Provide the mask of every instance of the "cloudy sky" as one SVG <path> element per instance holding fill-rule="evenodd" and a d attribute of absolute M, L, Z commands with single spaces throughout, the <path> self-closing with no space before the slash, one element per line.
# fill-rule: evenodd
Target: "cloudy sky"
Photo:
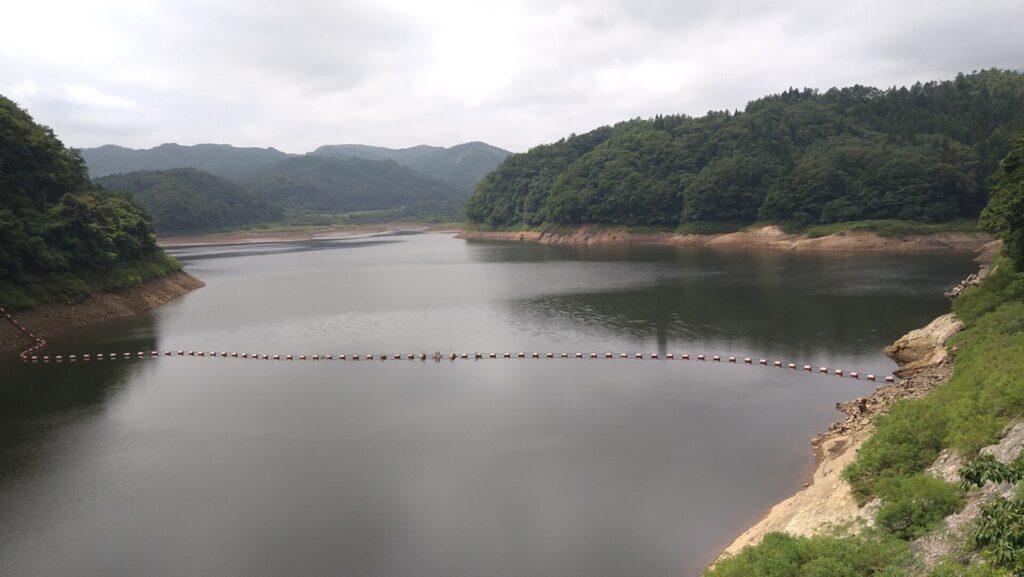
<path fill-rule="evenodd" d="M 994 67 L 1024 70 L 1024 2 L 1017 0 L 798 0 L 778 1 L 756 0 L 500 0 L 36 0 L 7 3 L 0 29 L 0 92 L 16 101 L 73 147 L 87 147 L 110 143 L 134 147 L 212 142 L 304 152 L 326 143 L 358 143 L 402 147 L 423 143 L 447 146 L 478 139 L 515 151 L 628 118 L 677 113 L 700 115 L 711 109 L 742 108 L 748 100 L 793 86 L 825 88 L 859 83 L 885 87 L 953 77 L 957 72 Z"/>

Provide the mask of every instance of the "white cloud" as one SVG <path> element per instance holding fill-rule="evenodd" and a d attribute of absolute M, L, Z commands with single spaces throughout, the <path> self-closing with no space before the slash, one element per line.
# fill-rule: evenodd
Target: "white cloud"
<path fill-rule="evenodd" d="M 857 83 L 884 86 L 951 77 L 958 72 L 991 67 L 1024 67 L 1024 38 L 1015 24 L 1024 20 L 1024 4 L 990 0 L 934 0 L 826 2 L 803 0 L 782 3 L 766 0 L 508 0 L 501 2 L 466 0 L 407 1 L 263 0 L 38 0 L 13 4 L 0 41 L 0 91 L 13 98 L 72 145 L 85 147 L 109 142 L 142 148 L 166 142 L 225 142 L 302 152 L 324 143 L 349 142 L 402 146 L 483 140 L 515 151 L 635 116 L 677 113 L 700 115 L 710 109 L 742 108 L 748 100 L 793 86 L 827 87 Z"/>
<path fill-rule="evenodd" d="M 139 108 L 139 104 L 130 99 L 105 93 L 95 87 L 81 84 L 63 84 L 61 87 L 65 100 L 72 104 L 90 107 L 95 107 L 129 109 L 135 109 Z"/>

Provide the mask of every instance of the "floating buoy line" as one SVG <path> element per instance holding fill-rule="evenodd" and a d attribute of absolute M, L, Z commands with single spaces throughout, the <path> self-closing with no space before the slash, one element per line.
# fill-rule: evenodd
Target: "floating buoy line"
<path fill-rule="evenodd" d="M 679 353 L 576 352 L 572 353 L 534 352 L 443 353 L 438 351 L 431 354 L 425 353 L 313 354 L 308 355 L 274 354 L 243 352 L 181 350 L 112 352 L 59 355 L 39 355 L 39 351 L 46 346 L 47 341 L 26 328 L 1 305 L 0 314 L 18 330 L 32 340 L 33 344 L 18 354 L 21 361 L 28 363 L 68 363 L 188 357 L 274 361 L 378 361 L 396 360 L 441 362 L 463 360 L 530 359 L 632 359 L 637 360 L 690 361 L 754 365 L 822 374 L 859 380 L 863 373 L 824 366 L 815 367 L 811 365 L 748 357 Z M 863 374 L 864 379 L 874 382 L 880 378 L 874 374 Z M 895 376 L 887 375 L 883 380 L 888 383 L 895 382 Z"/>

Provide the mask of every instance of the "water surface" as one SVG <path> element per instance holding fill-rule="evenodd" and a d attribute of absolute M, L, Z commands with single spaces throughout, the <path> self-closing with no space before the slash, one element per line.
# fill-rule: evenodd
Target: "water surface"
<path fill-rule="evenodd" d="M 870 391 L 868 383 L 754 366 L 675 361 L 542 360 L 299 362 L 176 359 L 35 366 L 0 362 L 0 576 L 224 575 L 497 576 L 692 576 L 764 510 L 799 487 L 812 465 L 809 437 L 837 418 L 833 403 Z M 722 251 L 672 247 L 564 247 L 517 243 L 464 242 L 442 234 L 254 245 L 183 248 L 173 251 L 208 286 L 155 311 L 52 340 L 48 353 L 167 349 L 221 350 L 280 354 L 414 352 L 685 352 L 759 357 L 887 374 L 893 365 L 878 352 L 883 345 L 949 308 L 940 293 L 975 268 L 967 253 L 835 254 Z"/>

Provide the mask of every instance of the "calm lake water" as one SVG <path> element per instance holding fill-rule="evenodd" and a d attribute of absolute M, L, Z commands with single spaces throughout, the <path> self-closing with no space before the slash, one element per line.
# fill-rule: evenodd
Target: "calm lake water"
<path fill-rule="evenodd" d="M 808 439 L 840 416 L 833 404 L 868 392 L 869 383 L 788 370 L 697 361 L 602 360 L 360 361 L 284 362 L 190 358 L 24 366 L 5 358 L 0 368 L 0 576 L 284 576 L 553 577 L 694 576 L 737 534 L 802 484 L 813 463 Z M 750 356 L 887 374 L 894 366 L 878 352 L 883 345 L 949 309 L 941 293 L 975 268 L 968 253 L 832 254 L 723 251 L 670 247 L 563 247 L 518 243 L 471 243 L 434 233 L 309 242 L 176 249 L 174 253 L 208 286 L 148 314 L 52 340 L 48 354 L 186 348 L 283 354 L 413 352 L 663 352 Z"/>

